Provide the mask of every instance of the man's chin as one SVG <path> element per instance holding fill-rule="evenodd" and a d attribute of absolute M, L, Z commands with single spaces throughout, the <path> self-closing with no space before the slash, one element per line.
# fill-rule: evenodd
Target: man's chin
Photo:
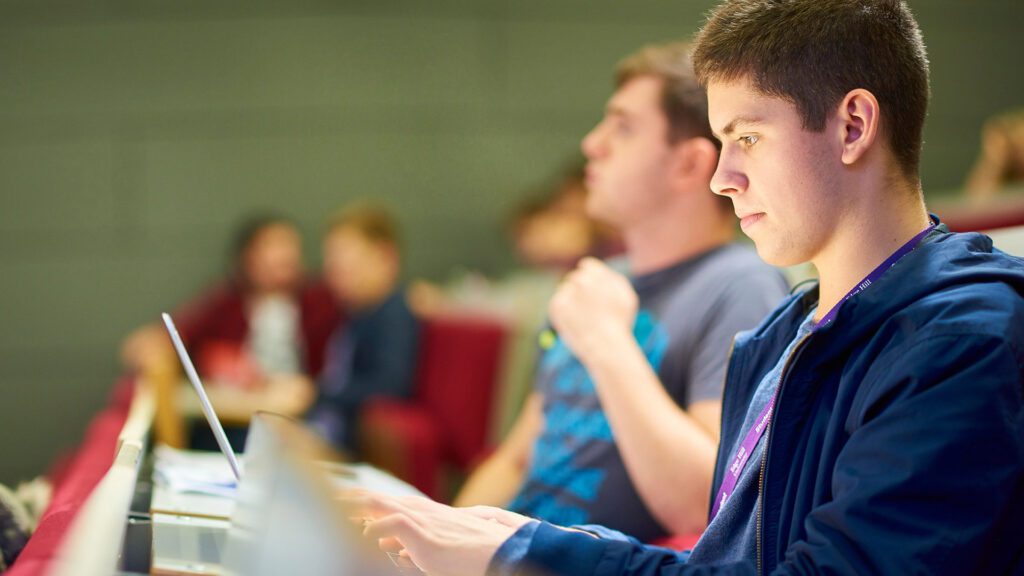
<path fill-rule="evenodd" d="M 754 240 L 756 250 L 760 258 L 766 263 L 779 268 L 785 268 L 804 264 L 807 260 L 799 255 L 787 250 L 781 249 L 777 246 L 773 246 L 764 240 L 759 241 Z"/>
<path fill-rule="evenodd" d="M 592 219 L 603 224 L 615 227 L 618 227 L 619 223 L 616 217 L 615 211 L 606 206 L 596 204 L 592 202 L 587 202 L 585 211 L 587 216 Z"/>

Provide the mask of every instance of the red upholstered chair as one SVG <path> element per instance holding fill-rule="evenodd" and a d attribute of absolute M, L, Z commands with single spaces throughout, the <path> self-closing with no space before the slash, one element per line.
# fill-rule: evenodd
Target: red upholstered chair
<path fill-rule="evenodd" d="M 414 397 L 406 402 L 386 399 L 373 400 L 364 410 L 361 422 L 362 450 L 367 461 L 396 475 L 435 499 L 446 499 L 442 480 L 446 470 L 467 471 L 489 448 L 490 421 L 507 329 L 501 321 L 473 316 L 439 316 L 422 320 L 418 363 Z"/>

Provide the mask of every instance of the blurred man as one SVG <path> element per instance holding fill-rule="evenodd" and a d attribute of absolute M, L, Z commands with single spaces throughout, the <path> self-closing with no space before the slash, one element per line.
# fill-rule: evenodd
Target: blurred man
<path fill-rule="evenodd" d="M 360 412 L 367 400 L 376 397 L 405 398 L 412 394 L 418 337 L 418 323 L 406 303 L 405 292 L 399 282 L 401 263 L 397 226 L 390 214 L 382 208 L 369 205 L 356 205 L 345 210 L 331 222 L 323 242 L 325 282 L 348 314 L 348 322 L 329 339 L 326 362 L 319 384 L 319 396 L 308 416 L 311 425 L 332 443 L 352 454 L 358 454 L 359 442 L 357 435 Z"/>
<path fill-rule="evenodd" d="M 604 119 L 584 138 L 588 214 L 621 229 L 627 257 L 610 265 L 587 258 L 568 276 L 550 304 L 548 313 L 559 338 L 540 360 L 535 390 L 506 441 L 473 475 L 455 503 L 508 506 L 518 512 L 564 524 L 601 523 L 649 541 L 673 533 L 693 533 L 703 530 L 717 444 L 725 363 L 735 333 L 755 326 L 787 293 L 781 275 L 758 259 L 751 249 L 735 244 L 731 206 L 710 192 L 709 184 L 718 155 L 707 123 L 705 95 L 695 82 L 685 43 L 647 47 L 619 64 L 615 91 L 607 106 Z"/>
<path fill-rule="evenodd" d="M 758 329 L 736 339 L 723 401 L 722 448 L 716 467 L 710 526 L 690 555 L 656 548 L 604 532 L 602 537 L 533 521 L 494 509 L 459 511 L 425 500 L 377 502 L 391 512 L 366 529 L 371 537 L 396 537 L 414 561 L 429 574 L 597 574 L 1021 574 L 1024 568 L 1018 528 L 1024 509 L 1024 262 L 993 249 L 990 239 L 978 234 L 952 234 L 926 214 L 918 171 L 928 96 L 928 66 L 920 31 L 906 3 L 889 0 L 727 0 L 711 14 L 695 45 L 695 69 L 708 90 L 710 121 L 723 146 L 712 189 L 732 200 L 743 229 L 765 260 L 782 266 L 810 260 L 819 271 L 821 282 L 786 300 Z"/>
<path fill-rule="evenodd" d="M 1019 187 L 1024 181 L 1024 109 L 1018 109 L 998 116 L 987 121 L 982 132 L 982 146 L 977 159 L 965 184 L 965 189 L 971 197 L 979 199 L 995 197 L 1003 188 Z"/>

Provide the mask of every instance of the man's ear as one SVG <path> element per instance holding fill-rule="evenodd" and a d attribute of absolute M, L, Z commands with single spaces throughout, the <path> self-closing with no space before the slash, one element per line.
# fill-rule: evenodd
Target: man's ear
<path fill-rule="evenodd" d="M 877 140 L 880 127 L 881 113 L 879 103 L 873 94 L 867 90 L 858 88 L 851 91 L 844 97 L 838 108 L 839 133 L 842 143 L 842 162 L 847 165 L 852 165 L 865 156 Z"/>
<path fill-rule="evenodd" d="M 399 248 L 395 243 L 385 242 L 380 245 L 383 254 L 387 262 L 391 263 L 397 270 L 400 266 L 401 256 Z"/>
<path fill-rule="evenodd" d="M 694 180 L 709 181 L 717 166 L 718 158 L 718 151 L 714 144 L 709 139 L 702 137 L 692 137 L 681 141 L 675 145 L 674 150 L 677 168 L 674 175 L 678 180 L 685 181 Z"/>

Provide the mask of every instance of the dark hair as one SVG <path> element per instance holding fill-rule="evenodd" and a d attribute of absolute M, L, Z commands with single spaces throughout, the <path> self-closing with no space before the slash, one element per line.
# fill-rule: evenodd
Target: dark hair
<path fill-rule="evenodd" d="M 883 134 L 887 135 L 890 147 L 905 176 L 917 179 L 924 123 L 929 95 L 928 62 L 920 30 L 908 6 L 902 0 L 727 0 L 714 9 L 696 39 L 693 58 L 697 78 L 704 87 L 711 81 L 731 81 L 746 77 L 761 93 L 790 100 L 796 107 L 805 130 L 822 131 L 827 118 L 850 90 L 861 88 L 870 91 L 880 102 Z"/>
<path fill-rule="evenodd" d="M 646 45 L 617 64 L 615 75 L 615 87 L 620 88 L 633 79 L 642 76 L 652 76 L 662 80 L 662 109 L 669 121 L 669 140 L 672 144 L 688 137 L 704 137 L 717 144 L 709 125 L 706 93 L 695 77 L 690 52 L 690 45 L 685 42 Z"/>
<path fill-rule="evenodd" d="M 232 245 L 232 256 L 235 263 L 240 263 L 246 252 L 251 246 L 261 232 L 270 227 L 280 225 L 294 228 L 294 224 L 290 219 L 283 215 L 271 212 L 262 212 L 247 215 L 236 228 Z"/>
<path fill-rule="evenodd" d="M 328 233 L 344 228 L 351 228 L 372 242 L 391 245 L 398 248 L 400 241 L 397 223 L 389 210 L 381 205 L 360 202 L 348 206 L 336 213 L 328 222 Z"/>

